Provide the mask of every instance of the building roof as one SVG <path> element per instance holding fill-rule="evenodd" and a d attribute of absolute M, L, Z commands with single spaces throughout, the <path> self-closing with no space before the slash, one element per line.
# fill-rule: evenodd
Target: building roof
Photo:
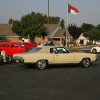
<path fill-rule="evenodd" d="M 47 31 L 50 31 L 48 32 L 48 36 L 50 36 L 52 33 L 55 32 L 54 36 L 53 37 L 56 37 L 59 38 L 59 37 L 62 37 L 66 30 L 65 29 L 61 29 L 61 28 L 59 24 L 49 24 L 49 25 L 48 24 L 44 24 L 45 27 L 47 28 Z M 11 25 L 8 24 L 0 24 L 0 36 L 19 36 L 11 30 Z M 49 27 L 49 30 L 48 30 L 48 27 Z M 57 30 L 56 29 L 57 29 Z M 56 31 L 55 30 L 56 30 Z M 57 32 L 56 32 L 57 31 Z"/>
<path fill-rule="evenodd" d="M 59 29 L 53 37 L 56 38 L 54 37 L 60 38 L 64 36 L 64 33 L 66 33 L 66 30 L 64 29 Z"/>
<path fill-rule="evenodd" d="M 66 36 L 66 29 L 59 29 L 53 37 L 54 38 L 61 38 Z M 67 37 L 67 38 L 71 38 L 71 36 L 68 32 Z"/>
<path fill-rule="evenodd" d="M 47 29 L 48 32 L 49 30 L 48 35 L 49 36 L 58 26 L 59 28 L 59 24 L 51 24 L 47 25 L 49 24 L 44 24 L 44 25 Z"/>
<path fill-rule="evenodd" d="M 19 36 L 11 30 L 11 25 L 7 24 L 0 24 L 0 36 Z"/>

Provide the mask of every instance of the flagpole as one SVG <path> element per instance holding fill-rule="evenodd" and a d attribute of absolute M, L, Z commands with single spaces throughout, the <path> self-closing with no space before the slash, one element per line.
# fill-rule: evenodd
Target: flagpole
<path fill-rule="evenodd" d="M 48 1 L 48 35 L 49 33 L 49 0 Z M 50 39 L 46 40 L 49 41 L 49 40 Z"/>
<path fill-rule="evenodd" d="M 67 10 L 66 23 L 66 46 L 67 48 L 67 44 L 68 40 L 67 42 L 68 34 L 68 0 L 67 2 Z"/>

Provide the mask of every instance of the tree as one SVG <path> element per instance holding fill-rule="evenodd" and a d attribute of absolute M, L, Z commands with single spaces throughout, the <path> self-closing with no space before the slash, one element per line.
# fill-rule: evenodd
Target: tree
<path fill-rule="evenodd" d="M 12 20 L 13 21 L 11 17 L 8 22 L 10 24 L 12 24 Z"/>
<path fill-rule="evenodd" d="M 80 27 L 78 27 L 74 24 L 69 24 L 68 27 L 69 34 L 73 37 L 74 40 L 78 39 L 82 32 Z"/>
<path fill-rule="evenodd" d="M 1 36 L 0 35 L 0 40 L 4 40 L 5 39 Z"/>
<path fill-rule="evenodd" d="M 100 32 L 100 25 L 99 23 L 96 27 Z"/>
<path fill-rule="evenodd" d="M 65 28 L 64 21 L 64 19 L 62 19 L 60 23 L 60 25 L 62 28 L 63 30 Z"/>
<path fill-rule="evenodd" d="M 0 36 L 0 40 L 7 40 L 5 36 Z"/>
<path fill-rule="evenodd" d="M 19 21 L 18 20 L 14 20 L 10 19 L 9 22 L 10 25 L 12 22 L 12 28 L 11 28 L 13 32 L 14 32 L 22 38 L 28 38 L 29 35 L 31 42 L 33 42 L 36 36 L 39 37 L 45 38 L 43 37 L 47 36 L 47 30 L 45 26 L 44 25 L 44 24 L 48 24 L 48 16 L 46 14 L 44 15 L 40 13 L 31 12 L 31 14 L 28 14 L 24 16 L 23 15 Z M 59 17 L 49 16 L 49 24 L 59 24 L 60 22 L 60 18 Z"/>
<path fill-rule="evenodd" d="M 84 36 L 85 37 L 92 41 L 95 41 L 100 40 L 100 31 L 97 29 L 92 29 L 88 32 L 86 32 L 83 34 Z"/>
<path fill-rule="evenodd" d="M 83 33 L 86 32 L 90 31 L 91 29 L 95 28 L 95 26 L 91 24 L 89 24 L 83 23 L 81 26 L 82 31 Z"/>
<path fill-rule="evenodd" d="M 42 14 L 41 13 L 37 13 L 33 12 L 32 13 L 24 16 L 23 15 L 20 21 L 17 20 L 13 21 L 12 29 L 13 31 L 14 32 L 22 38 L 28 38 L 29 35 L 31 42 L 34 42 L 34 40 L 36 36 L 39 37 L 45 38 L 43 37 L 47 36 L 47 31 L 45 30 L 47 30 L 45 26 L 44 25 L 44 19 Z"/>
<path fill-rule="evenodd" d="M 59 17 L 49 16 L 49 24 L 59 24 L 60 22 L 60 18 Z M 48 17 L 45 13 L 45 15 L 43 15 L 44 23 L 47 24 L 48 24 Z"/>

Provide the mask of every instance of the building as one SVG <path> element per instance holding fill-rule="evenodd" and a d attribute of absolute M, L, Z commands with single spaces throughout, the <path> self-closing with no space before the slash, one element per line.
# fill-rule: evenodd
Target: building
<path fill-rule="evenodd" d="M 62 45 L 62 44 L 65 39 L 64 34 L 66 34 L 66 30 L 61 28 L 62 27 L 58 24 L 51 24 L 47 25 L 49 24 L 45 24 L 43 25 L 47 28 L 48 32 L 48 34 L 43 40 L 41 37 L 37 37 L 36 36 L 35 41 L 37 44 L 47 42 L 45 41 L 51 40 L 56 43 Z M 7 24 L 0 24 L 0 36 L 4 36 L 7 40 L 12 41 L 18 42 L 16 41 L 20 42 L 21 41 L 20 36 L 19 36 L 11 30 L 11 25 Z M 68 33 L 67 39 L 68 37 L 68 41 L 70 41 L 70 36 Z M 24 39 L 24 40 L 28 42 L 28 39 Z M 48 27 L 49 25 L 49 29 Z"/>
<path fill-rule="evenodd" d="M 0 36 L 2 36 L 9 40 L 9 41 L 13 41 L 17 42 L 18 41 L 22 41 L 18 38 L 21 36 L 19 36 L 11 30 L 11 25 L 7 24 L 0 24 Z"/>
<path fill-rule="evenodd" d="M 86 45 L 87 43 L 88 41 L 89 43 L 89 40 L 83 36 L 83 32 L 76 41 L 76 43 L 82 45 Z"/>

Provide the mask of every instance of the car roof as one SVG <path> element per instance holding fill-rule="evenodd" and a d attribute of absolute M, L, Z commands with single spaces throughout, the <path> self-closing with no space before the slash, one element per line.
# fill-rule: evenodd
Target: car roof
<path fill-rule="evenodd" d="M 43 48 L 39 51 L 37 52 L 39 53 L 50 53 L 50 48 L 59 48 L 63 47 L 66 48 L 63 46 L 44 46 L 42 47 L 35 47 L 38 48 Z M 34 47 L 34 49 L 35 49 L 35 48 Z"/>
<path fill-rule="evenodd" d="M 18 44 L 22 42 L 20 42 L 0 42 L 0 44 Z"/>
<path fill-rule="evenodd" d="M 0 42 L 8 42 L 8 40 L 0 40 Z"/>
<path fill-rule="evenodd" d="M 63 47 L 65 46 L 43 46 L 41 47 L 36 47 L 39 48 L 55 48 L 60 47 L 58 48 Z"/>

